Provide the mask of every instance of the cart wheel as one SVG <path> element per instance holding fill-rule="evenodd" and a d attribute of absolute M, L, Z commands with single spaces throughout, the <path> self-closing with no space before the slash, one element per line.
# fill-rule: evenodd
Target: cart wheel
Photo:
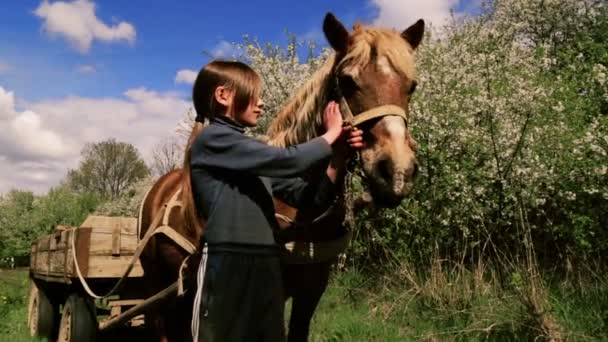
<path fill-rule="evenodd" d="M 40 336 L 52 340 L 53 338 L 56 326 L 57 307 L 52 305 L 47 295 L 32 282 L 30 288 L 28 311 L 28 324 L 31 336 Z"/>
<path fill-rule="evenodd" d="M 76 294 L 71 294 L 64 305 L 59 330 L 58 342 L 84 342 L 95 341 L 97 332 L 98 325 L 96 315 L 96 310 L 93 301 L 84 298 Z"/>

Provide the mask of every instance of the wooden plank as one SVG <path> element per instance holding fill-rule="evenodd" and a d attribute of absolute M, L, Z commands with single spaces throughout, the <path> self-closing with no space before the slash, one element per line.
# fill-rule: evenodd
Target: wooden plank
<path fill-rule="evenodd" d="M 145 323 L 145 319 L 143 314 L 138 316 L 137 316 L 132 319 L 131 320 L 130 325 L 131 323 L 131 327 L 137 327 L 142 325 Z"/>
<path fill-rule="evenodd" d="M 50 236 L 43 236 L 39 241 L 38 246 L 38 250 L 41 251 L 48 251 L 50 246 Z"/>
<path fill-rule="evenodd" d="M 110 317 L 116 317 L 120 315 L 122 310 L 120 306 L 113 306 L 112 308 L 111 306 Z"/>
<path fill-rule="evenodd" d="M 119 226 L 115 226 L 113 231 L 112 234 L 112 250 L 111 252 L 112 256 L 116 257 L 120 256 L 121 248 L 121 230 Z"/>
<path fill-rule="evenodd" d="M 63 250 L 58 250 L 54 251 L 50 251 L 48 252 L 49 264 L 48 272 L 57 273 L 63 273 L 65 269 L 65 251 Z"/>
<path fill-rule="evenodd" d="M 90 254 L 95 255 L 110 255 L 114 254 L 113 245 L 113 236 L 110 232 L 106 233 L 102 233 L 97 229 L 93 229 L 91 236 L 90 249 Z M 119 254 L 133 254 L 137 247 L 139 241 L 136 236 L 132 235 L 128 235 L 120 234 L 120 250 Z"/>
<path fill-rule="evenodd" d="M 92 229 L 87 227 L 80 227 L 79 229 L 72 231 L 72 234 L 76 234 L 76 240 L 75 244 L 76 252 L 76 258 L 77 260 L 73 262 L 78 262 L 79 269 L 83 277 L 87 277 L 89 268 L 89 257 L 90 241 L 91 233 Z"/>
<path fill-rule="evenodd" d="M 76 277 L 75 262 L 77 262 L 84 277 L 91 278 L 109 278 L 122 277 L 139 243 L 137 235 L 137 219 L 124 217 L 89 216 L 79 228 L 63 226 L 59 227 L 53 234 L 42 237 L 31 245 L 31 251 L 30 266 L 31 272 L 41 276 L 47 276 L 51 277 L 62 276 L 65 283 L 71 281 Z M 137 260 L 129 277 L 143 277 L 143 270 L 138 260 Z M 72 234 L 75 234 L 76 260 L 73 260 L 72 241 Z M 85 226 L 90 223 L 93 227 Z"/>
<path fill-rule="evenodd" d="M 110 306 L 132 306 L 140 304 L 144 302 L 144 300 L 142 299 L 133 299 L 129 300 L 117 300 L 111 301 L 107 304 Z"/>
<path fill-rule="evenodd" d="M 36 271 L 37 272 L 41 274 L 47 274 L 48 272 L 48 256 L 49 252 L 47 251 L 37 252 L 36 263 L 34 267 Z"/>
<path fill-rule="evenodd" d="M 31 276 L 34 278 L 49 282 L 54 282 L 59 283 L 70 284 L 70 282 L 66 282 L 64 277 L 63 276 L 63 275 L 54 276 L 52 275 L 47 275 L 37 274 L 35 273 Z"/>
<path fill-rule="evenodd" d="M 89 265 L 87 277 L 90 278 L 103 278 L 122 277 L 132 257 L 133 256 L 126 256 L 122 255 L 119 257 L 113 257 L 110 255 L 92 255 L 89 259 Z M 143 269 L 138 259 L 132 269 L 128 277 L 139 277 L 143 276 Z"/>
<path fill-rule="evenodd" d="M 149 312 L 153 308 L 169 298 L 176 296 L 177 292 L 177 281 L 170 286 L 151 297 L 147 299 L 142 303 L 131 308 L 119 316 L 100 323 L 99 328 L 100 332 L 111 328 L 123 325 L 131 319 L 143 313 Z"/>
<path fill-rule="evenodd" d="M 81 225 L 81 227 L 91 227 L 96 229 L 94 230 L 103 229 L 107 229 L 111 232 L 115 226 L 120 227 L 122 231 L 126 234 L 133 235 L 137 235 L 137 219 L 129 217 L 118 217 L 100 216 L 90 215 Z"/>
<path fill-rule="evenodd" d="M 58 243 L 57 246 L 58 249 L 69 249 L 72 242 L 68 239 L 71 237 L 71 233 L 74 229 L 69 229 L 68 231 L 67 229 L 60 232 L 60 238 Z"/>
<path fill-rule="evenodd" d="M 51 251 L 55 251 L 57 248 L 57 240 L 54 234 L 49 237 L 49 250 Z"/>
<path fill-rule="evenodd" d="M 37 248 L 37 243 L 35 242 L 31 244 L 30 264 L 30 270 L 32 270 L 34 269 L 36 264 Z"/>

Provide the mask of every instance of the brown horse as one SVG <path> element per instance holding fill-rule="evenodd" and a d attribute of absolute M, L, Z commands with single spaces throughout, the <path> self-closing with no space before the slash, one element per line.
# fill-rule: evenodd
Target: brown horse
<path fill-rule="evenodd" d="M 356 25 L 351 33 L 331 14 L 326 15 L 323 26 L 326 38 L 335 52 L 313 76 L 287 103 L 272 123 L 267 136 L 269 143 L 280 146 L 302 143 L 323 133 L 322 111 L 329 100 L 340 100 L 343 114 L 363 128 L 367 146 L 360 152 L 360 161 L 374 205 L 384 207 L 396 207 L 411 189 L 416 171 L 415 144 L 407 125 L 408 110 L 410 97 L 416 86 L 415 76 L 414 53 L 423 36 L 424 24 L 421 20 L 402 32 Z M 317 220 L 307 216 L 306 208 L 290 208 L 276 199 L 276 210 L 285 230 L 278 234 L 286 240 L 295 240 L 286 249 L 283 268 L 285 292 L 292 300 L 288 341 L 306 341 L 313 313 L 326 287 L 331 265 L 349 242 L 350 234 L 342 225 L 344 214 L 343 205 L 334 205 Z M 176 280 L 179 268 L 189 253 L 164 235 L 156 235 L 150 241 L 141 259 L 151 294 L 159 291 Z M 176 170 L 165 175 L 158 180 L 144 200 L 140 219 L 141 237 L 165 204 L 175 197 L 182 197 L 187 210 L 190 179 L 187 172 Z M 148 315 L 159 329 L 161 340 L 188 340 L 191 309 L 191 299 L 186 296 L 168 304 L 156 316 Z M 188 224 L 189 213 L 183 209 L 170 211 L 167 223 L 196 246 L 202 233 L 200 224 Z M 310 223 L 303 228 L 285 223 L 293 220 Z M 181 187 L 183 196 L 175 196 Z M 199 132 L 195 127 L 191 139 Z"/>

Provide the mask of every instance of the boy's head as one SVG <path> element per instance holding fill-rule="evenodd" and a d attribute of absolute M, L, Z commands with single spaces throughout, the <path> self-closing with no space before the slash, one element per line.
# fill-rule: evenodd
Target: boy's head
<path fill-rule="evenodd" d="M 234 61 L 221 61 L 217 60 L 208 64 L 201 69 L 194 84 L 192 97 L 197 115 L 196 121 L 202 122 L 205 118 L 210 119 L 214 117 L 224 115 L 245 126 L 255 126 L 263 108 L 263 103 L 260 98 L 261 86 L 261 80 L 258 74 L 245 63 Z"/>

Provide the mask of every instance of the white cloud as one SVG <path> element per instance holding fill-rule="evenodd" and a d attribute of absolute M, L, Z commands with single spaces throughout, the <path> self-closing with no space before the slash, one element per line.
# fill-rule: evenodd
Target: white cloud
<path fill-rule="evenodd" d="M 81 65 L 77 67 L 77 71 L 80 73 L 94 73 L 96 72 L 96 68 L 94 66 L 90 65 Z"/>
<path fill-rule="evenodd" d="M 31 103 L 20 101 L 26 109 L 22 111 L 15 108 L 15 97 L 12 93 L 0 87 L 0 129 L 3 133 L 0 137 L 0 194 L 12 188 L 31 189 L 38 192 L 42 192 L 55 185 L 65 176 L 68 168 L 77 167 L 80 152 L 85 143 L 102 141 L 111 138 L 134 144 L 146 159 L 160 139 L 175 133 L 175 129 L 191 104 L 175 93 L 163 93 L 141 88 L 136 88 L 125 91 L 121 97 L 94 98 L 74 96 Z"/>
<path fill-rule="evenodd" d="M 195 71 L 190 69 L 182 69 L 177 72 L 175 78 L 175 83 L 194 84 L 195 81 L 198 74 L 199 73 Z"/>
<path fill-rule="evenodd" d="M 215 58 L 219 58 L 228 59 L 233 57 L 233 56 L 238 54 L 238 49 L 231 43 L 227 41 L 221 40 L 211 52 L 211 55 Z"/>
<path fill-rule="evenodd" d="M 374 24 L 395 28 L 401 30 L 405 29 L 416 21 L 421 18 L 428 22 L 432 23 L 435 27 L 439 27 L 444 24 L 450 17 L 450 10 L 459 3 L 460 0 L 427 0 L 423 1 L 415 0 L 372 0 L 372 3 L 380 10 L 379 15 L 374 22 Z"/>
<path fill-rule="evenodd" d="M 58 1 L 51 3 L 46 0 L 44 0 L 34 12 L 35 15 L 43 19 L 43 28 L 51 37 L 61 37 L 69 41 L 73 47 L 82 53 L 88 52 L 93 41 L 96 40 L 107 42 L 118 41 L 126 41 L 132 44 L 135 40 L 136 36 L 136 31 L 133 25 L 127 22 L 123 21 L 115 25 L 110 26 L 100 20 L 95 13 L 95 5 L 92 1 L 86 0 L 76 0 L 71 2 L 63 1 Z"/>
<path fill-rule="evenodd" d="M 0 129 L 3 133 L 0 137 L 0 154 L 8 158 L 21 158 L 34 160 L 38 158 L 59 158 L 68 154 L 70 149 L 64 140 L 54 131 L 45 126 L 41 118 L 36 112 L 29 110 L 20 112 L 15 109 L 15 105 L 14 94 L 0 87 Z"/>

